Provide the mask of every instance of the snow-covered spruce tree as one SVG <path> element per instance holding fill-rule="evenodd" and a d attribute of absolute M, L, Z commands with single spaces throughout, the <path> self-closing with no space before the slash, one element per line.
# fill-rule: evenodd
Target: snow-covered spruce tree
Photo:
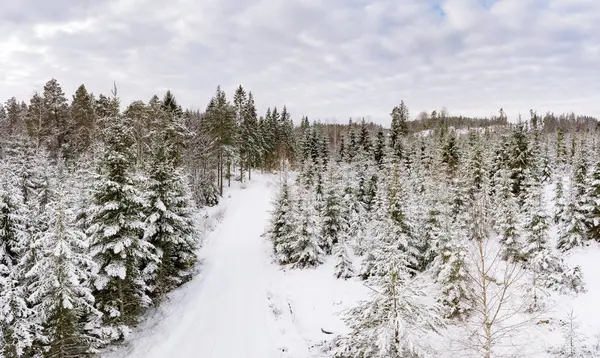
<path fill-rule="evenodd" d="M 322 242 L 321 247 L 325 253 L 330 254 L 334 245 L 336 245 L 343 230 L 343 226 L 347 224 L 342 216 L 341 200 L 334 172 L 330 172 L 328 180 L 326 184 L 326 190 L 321 217 L 321 232 Z"/>
<path fill-rule="evenodd" d="M 559 127 L 557 131 L 556 144 L 556 156 L 557 168 L 559 169 L 559 173 L 563 173 L 564 169 L 567 165 L 568 157 L 567 149 L 565 141 L 564 130 Z"/>
<path fill-rule="evenodd" d="M 75 213 L 67 207 L 67 192 L 64 187 L 64 180 L 57 180 L 56 196 L 45 208 L 49 214 L 48 230 L 37 239 L 34 244 L 40 254 L 37 262 L 26 275 L 31 281 L 31 294 L 29 299 L 36 314 L 36 319 L 43 328 L 40 337 L 36 337 L 45 357 L 62 358 L 87 356 L 93 354 L 95 346 L 99 344 L 98 337 L 90 334 L 86 319 L 96 320 L 101 314 L 93 307 L 94 299 L 90 282 L 90 275 L 97 271 L 96 266 L 88 252 L 88 243 L 85 234 L 77 228 Z"/>
<path fill-rule="evenodd" d="M 549 218 L 546 212 L 541 185 L 538 180 L 540 178 L 532 173 L 527 173 L 524 185 L 524 202 L 522 208 L 523 227 L 525 232 L 525 243 L 522 255 L 526 261 L 534 256 L 547 246 L 549 225 Z"/>
<path fill-rule="evenodd" d="M 385 135 L 382 128 L 380 128 L 377 134 L 376 140 L 373 152 L 373 158 L 378 167 L 381 168 L 383 167 L 383 162 L 386 150 L 387 145 L 386 144 L 386 140 Z"/>
<path fill-rule="evenodd" d="M 396 172 L 390 186 L 380 186 L 376 198 L 376 208 L 369 224 L 371 240 L 367 251 L 367 255 L 363 262 L 360 274 L 363 279 L 375 276 L 387 275 L 394 267 L 401 267 L 407 272 L 414 274 L 418 265 L 419 252 L 414 244 L 412 224 L 406 216 L 403 200 L 405 193 Z"/>
<path fill-rule="evenodd" d="M 526 240 L 522 255 L 523 260 L 527 261 L 527 266 L 532 270 L 532 282 L 531 286 L 532 300 L 529 309 L 535 311 L 539 310 L 543 305 L 541 294 L 541 290 L 548 288 L 562 292 L 579 292 L 583 290 L 581 270 L 577 267 L 570 269 L 562 259 L 553 252 L 548 243 L 549 218 L 546 212 L 542 194 L 542 188 L 536 175 L 530 175 L 526 181 L 523 209 L 524 228 Z"/>
<path fill-rule="evenodd" d="M 417 271 L 422 254 L 419 250 L 418 244 L 414 235 L 415 233 L 413 217 L 409 216 L 410 211 L 408 210 L 409 200 L 406 188 L 402 181 L 405 175 L 401 165 L 394 168 L 391 184 L 388 188 L 388 198 L 390 226 L 390 235 L 394 238 L 399 250 L 405 253 L 408 265 L 408 271 L 413 272 Z"/>
<path fill-rule="evenodd" d="M 554 201 L 554 205 L 553 222 L 556 224 L 564 225 L 561 220 L 564 217 L 567 204 L 566 195 L 564 188 L 563 178 L 560 174 L 555 180 Z"/>
<path fill-rule="evenodd" d="M 294 231 L 290 244 L 291 254 L 291 261 L 295 267 L 302 268 L 316 266 L 322 263 L 324 253 L 321 247 L 322 241 L 319 222 L 319 214 L 315 207 L 314 200 L 311 194 L 304 189 L 300 188 L 298 193 L 297 210 L 295 214 Z"/>
<path fill-rule="evenodd" d="M 444 316 L 451 319 L 466 319 L 473 309 L 475 295 L 471 286 L 471 282 L 467 257 L 469 252 L 466 242 L 467 235 L 464 229 L 464 224 L 459 221 L 453 221 L 449 218 L 445 218 L 443 228 L 443 234 L 440 238 L 439 247 L 439 253 L 434 261 L 433 266 L 436 277 L 436 281 L 441 285 L 441 297 L 437 300 L 442 304 Z"/>
<path fill-rule="evenodd" d="M 17 186 L 12 184 L 9 178 L 10 172 L 4 170 L 4 166 L 0 164 L 0 297 L 0 321 L 2 356 L 6 358 L 19 358 L 31 349 L 38 328 L 35 324 L 34 313 L 30 308 L 26 300 L 28 291 L 24 277 L 24 271 L 20 263 L 21 258 L 29 243 L 29 234 L 27 230 L 27 222 L 28 212 L 22 200 L 21 192 Z"/>
<path fill-rule="evenodd" d="M 495 195 L 495 202 L 497 210 L 495 212 L 494 230 L 498 235 L 502 250 L 502 259 L 516 262 L 522 260 L 523 243 L 522 242 L 522 226 L 519 217 L 519 211 L 518 202 L 512 191 L 513 186 L 509 171 L 505 169 L 499 169 L 496 182 Z"/>
<path fill-rule="evenodd" d="M 434 261 L 439 254 L 441 241 L 445 234 L 444 224 L 450 217 L 450 209 L 449 196 L 441 190 L 441 186 L 437 183 L 431 184 L 426 192 L 425 205 L 426 214 L 420 232 L 424 246 L 421 256 L 422 259 L 420 265 L 423 269 L 427 269 Z"/>
<path fill-rule="evenodd" d="M 587 205 L 586 216 L 586 220 L 588 228 L 588 238 L 600 242 L 600 161 L 598 161 L 595 166 L 591 176 L 586 194 Z"/>
<path fill-rule="evenodd" d="M 351 330 L 350 335 L 338 337 L 332 343 L 332 357 L 339 358 L 370 357 L 402 358 L 425 357 L 429 348 L 423 344 L 422 336 L 443 326 L 437 306 L 427 304 L 426 296 L 421 287 L 414 282 L 409 280 L 408 274 L 400 269 L 391 272 L 377 279 L 374 286 L 371 300 L 362 302 L 356 307 L 347 312 L 346 321 Z"/>
<path fill-rule="evenodd" d="M 560 358 L 595 358 L 600 357 L 600 353 L 598 350 L 588 346 L 585 333 L 581 333 L 581 324 L 571 309 L 565 320 L 560 320 L 562 334 L 564 341 L 560 346 L 551 347 L 548 351 L 553 357 Z"/>
<path fill-rule="evenodd" d="M 131 326 L 135 324 L 142 309 L 149 306 L 151 301 L 147 294 L 148 286 L 142 275 L 142 266 L 158 259 L 153 246 L 142 238 L 144 233 L 144 208 L 147 204 L 144 199 L 140 181 L 134 172 L 135 156 L 130 120 L 123 116 L 107 117 L 103 136 L 105 147 L 99 170 L 94 181 L 93 200 L 89 214 L 90 226 L 87 233 L 90 237 L 90 253 L 99 266 L 99 271 L 94 280 L 96 306 L 103 314 L 103 330 L 107 340 L 118 340 L 127 335 Z"/>
<path fill-rule="evenodd" d="M 336 278 L 348 279 L 355 275 L 353 263 L 349 256 L 350 247 L 347 243 L 349 239 L 347 231 L 343 231 L 339 237 L 339 241 L 334 247 L 334 252 L 337 261 L 334 274 Z"/>
<path fill-rule="evenodd" d="M 146 199 L 148 203 L 143 240 L 153 245 L 156 249 L 160 259 L 157 264 L 152 258 L 144 269 L 148 282 L 153 297 L 159 298 L 174 288 L 189 280 L 192 276 L 194 266 L 196 262 L 196 250 L 199 245 L 199 235 L 195 227 L 193 217 L 194 204 L 191 199 L 185 175 L 180 163 L 181 153 L 180 144 L 184 137 L 186 130 L 177 118 L 168 113 L 164 113 L 161 118 L 156 118 L 152 142 L 152 155 L 148 168 L 148 180 L 146 192 Z"/>
<path fill-rule="evenodd" d="M 286 177 L 281 183 L 278 195 L 274 203 L 274 209 L 271 214 L 271 220 L 268 231 L 269 237 L 273 244 L 273 251 L 277 261 L 281 264 L 286 264 L 291 261 L 292 249 L 291 245 L 295 229 L 294 225 L 295 223 L 294 216 L 295 212 L 293 209 L 294 202 L 293 200 L 290 186 Z"/>
<path fill-rule="evenodd" d="M 513 185 L 513 194 L 516 195 L 520 200 L 524 189 L 527 171 L 532 166 L 532 155 L 529 141 L 524 124 L 519 122 L 513 130 L 509 141 L 508 148 L 507 164 L 508 168 L 511 172 L 510 178 L 511 177 Z"/>
<path fill-rule="evenodd" d="M 587 220 L 588 214 L 588 202 L 586 193 L 587 163 L 582 153 L 578 152 L 575 157 L 574 167 L 570 182 L 568 203 L 559 222 L 559 236 L 557 242 L 557 248 L 562 251 L 567 251 L 574 247 L 582 245 L 587 240 L 588 234 Z"/>
<path fill-rule="evenodd" d="M 326 211 L 322 219 L 323 237 L 329 237 L 325 241 L 330 241 L 333 246 L 333 252 L 336 257 L 336 264 L 334 274 L 336 278 L 346 279 L 355 276 L 353 263 L 349 255 L 350 249 L 350 242 L 351 236 L 349 218 L 349 212 L 342 207 L 343 200 L 340 185 L 338 169 L 332 167 L 331 170 L 328 183 L 329 187 L 326 199 Z"/>
<path fill-rule="evenodd" d="M 355 238 L 351 243 L 355 253 L 361 256 L 365 251 L 365 246 L 363 242 L 367 234 L 368 218 L 367 212 L 362 203 L 358 198 L 355 187 L 353 172 L 349 171 L 348 170 L 342 200 L 343 216 L 348 218 L 348 238 Z"/>

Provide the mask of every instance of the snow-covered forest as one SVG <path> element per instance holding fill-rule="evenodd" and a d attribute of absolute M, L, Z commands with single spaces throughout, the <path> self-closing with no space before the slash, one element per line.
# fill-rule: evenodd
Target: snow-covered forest
<path fill-rule="evenodd" d="M 151 313 L 160 309 L 187 286 L 215 288 L 220 282 L 194 279 L 204 273 L 199 257 L 219 251 L 203 251 L 209 208 L 222 206 L 232 185 L 242 191 L 255 180 L 262 186 L 256 197 L 270 192 L 264 181 L 275 182 L 276 198 L 264 212 L 271 219 L 264 229 L 258 220 L 251 229 L 265 232 L 259 241 L 269 246 L 268 264 L 287 277 L 324 267 L 329 278 L 342 285 L 361 286 L 368 294 L 340 313 L 346 329 L 330 333 L 327 327 L 312 327 L 328 338 L 310 340 L 309 354 L 316 357 L 498 357 L 503 356 L 600 357 L 600 335 L 581 325 L 575 315 L 556 316 L 556 305 L 589 294 L 593 280 L 572 257 L 594 251 L 600 238 L 600 145 L 595 119 L 581 116 L 529 113 L 529 118 L 509 123 L 503 111 L 489 119 L 451 116 L 444 111 L 421 114 L 413 121 L 403 101 L 390 111 L 391 125 L 381 126 L 358 119 L 345 124 L 327 124 L 303 118 L 294 123 L 286 107 L 270 107 L 263 116 L 258 114 L 252 93 L 240 86 L 230 99 L 219 87 L 203 110 L 183 110 L 171 92 L 122 106 L 115 86 L 110 96 L 90 94 L 82 84 L 70 101 L 54 78 L 26 103 L 11 97 L 0 109 L 0 344 L 2 357 L 79 357 L 101 355 L 115 346 L 126 346 Z M 252 259 L 262 260 L 260 247 L 243 246 L 245 231 L 235 231 L 236 222 L 222 221 L 222 237 L 241 236 L 242 242 L 223 241 L 223 257 L 240 247 L 249 248 L 239 255 L 257 255 L 248 259 L 231 259 L 237 276 L 254 272 L 244 265 L 258 264 L 258 275 L 269 272 Z M 237 295 L 212 304 L 242 304 L 246 300 L 261 305 L 276 300 L 275 291 L 245 296 L 259 277 L 245 277 Z M 534 328 L 553 337 L 553 343 L 530 344 Z M 241 324 L 233 330 L 243 337 L 262 333 Z M 286 347 L 279 350 L 281 357 L 307 357 Z M 248 311 L 228 317 L 234 326 Z M 271 302 L 274 319 L 286 316 Z M 196 345 L 212 345 L 199 336 Z M 303 281 L 307 285 L 317 282 L 315 278 Z M 304 301 L 318 299 L 305 294 Z"/>

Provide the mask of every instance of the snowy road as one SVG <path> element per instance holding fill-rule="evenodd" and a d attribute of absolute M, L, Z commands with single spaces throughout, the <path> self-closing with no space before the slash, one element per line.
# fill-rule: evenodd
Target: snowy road
<path fill-rule="evenodd" d="M 269 243 L 262 237 L 269 219 L 269 211 L 276 186 L 268 183 L 273 177 L 261 177 L 259 182 L 251 183 L 247 189 L 236 191 L 229 203 L 223 220 L 209 236 L 203 249 L 204 264 L 198 277 L 173 294 L 169 301 L 134 334 L 133 342 L 124 350 L 117 351 L 115 357 L 165 358 L 169 357 L 186 358 L 198 357 L 207 358 L 252 358 L 291 357 L 286 342 L 306 347 L 293 328 L 281 326 L 284 322 L 277 321 L 282 309 L 277 308 L 276 300 L 286 298 L 275 296 L 272 291 L 278 291 L 276 282 L 277 268 L 271 263 Z"/>

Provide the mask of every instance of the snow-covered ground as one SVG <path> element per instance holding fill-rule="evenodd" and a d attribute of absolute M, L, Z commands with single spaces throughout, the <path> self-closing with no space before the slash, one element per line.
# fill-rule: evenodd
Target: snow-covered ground
<path fill-rule="evenodd" d="M 198 275 L 192 281 L 176 291 L 136 329 L 126 344 L 103 355 L 108 358 L 164 358 L 169 357 L 188 358 L 303 358 L 324 356 L 320 351 L 320 344 L 347 330 L 339 314 L 368 296 L 369 289 L 357 279 L 339 280 L 333 276 L 335 262 L 331 257 L 322 265 L 315 269 L 300 270 L 284 269 L 272 262 L 270 242 L 263 236 L 268 223 L 272 201 L 277 189 L 277 176 L 256 175 L 246 188 L 235 187 L 228 190 L 226 197 L 219 206 L 208 211 L 212 219 L 220 218 L 213 231 L 207 233 L 200 255 L 202 260 Z M 523 335 L 537 341 L 529 351 L 537 353 L 531 357 L 550 357 L 545 352 L 546 347 L 561 343 L 562 337 L 557 323 L 573 308 L 591 345 L 600 331 L 600 280 L 600 245 L 575 249 L 568 257 L 569 263 L 581 265 L 588 292 L 577 297 L 552 295 L 550 307 L 541 319 L 548 319 L 549 323 L 539 324 L 540 320 L 533 321 L 523 328 Z M 447 350 L 439 353 L 439 357 L 459 356 Z M 438 337 L 435 346 L 443 346 L 448 337 Z M 547 195 L 551 195 L 551 188 L 547 188 Z"/>

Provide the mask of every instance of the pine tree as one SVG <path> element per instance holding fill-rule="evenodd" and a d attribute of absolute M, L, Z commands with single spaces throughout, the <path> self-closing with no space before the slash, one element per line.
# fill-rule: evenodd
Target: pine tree
<path fill-rule="evenodd" d="M 24 117 L 25 114 L 22 110 L 20 106 L 15 97 L 11 97 L 4 105 L 5 109 L 6 133 L 7 137 L 8 138 L 20 136 L 26 133 L 26 127 Z"/>
<path fill-rule="evenodd" d="M 44 85 L 43 102 L 44 112 L 42 118 L 43 125 L 41 135 L 42 141 L 44 141 L 53 157 L 57 157 L 60 151 L 64 157 L 71 158 L 73 149 L 71 146 L 70 139 L 73 135 L 75 129 L 73 124 L 69 115 L 67 100 L 63 91 L 56 79 L 52 79 Z"/>
<path fill-rule="evenodd" d="M 212 141 L 217 158 L 217 175 L 219 194 L 223 196 L 223 175 L 225 167 L 230 168 L 233 144 L 234 144 L 236 126 L 234 109 L 227 99 L 225 93 L 218 86 L 216 93 L 207 106 L 205 116 L 205 129 L 207 134 Z"/>
<path fill-rule="evenodd" d="M 81 153 L 89 148 L 94 140 L 96 139 L 96 115 L 94 109 L 94 100 L 92 95 L 88 93 L 86 87 L 82 84 L 76 91 L 69 109 L 69 114 L 73 123 L 74 130 L 69 139 L 72 143 L 72 147 L 76 153 Z"/>
<path fill-rule="evenodd" d="M 262 148 L 259 132 L 256 108 L 255 107 L 254 98 L 252 92 L 249 92 L 246 102 L 242 106 L 242 115 L 240 133 L 240 149 L 242 162 L 248 171 L 248 178 L 251 179 L 251 170 L 258 162 Z"/>
<path fill-rule="evenodd" d="M 154 247 L 142 238 L 144 231 L 143 213 L 146 205 L 139 178 L 134 175 L 133 171 L 135 160 L 131 130 L 131 122 L 127 117 L 119 116 L 110 119 L 103 134 L 105 148 L 93 189 L 93 202 L 90 208 L 90 226 L 87 233 L 91 239 L 90 252 L 100 269 L 94 280 L 96 306 L 103 314 L 103 323 L 108 339 L 119 339 L 127 335 L 131 326 L 136 323 L 138 316 L 143 308 L 152 303 L 147 295 L 148 287 L 141 272 L 143 263 L 157 261 Z"/>

